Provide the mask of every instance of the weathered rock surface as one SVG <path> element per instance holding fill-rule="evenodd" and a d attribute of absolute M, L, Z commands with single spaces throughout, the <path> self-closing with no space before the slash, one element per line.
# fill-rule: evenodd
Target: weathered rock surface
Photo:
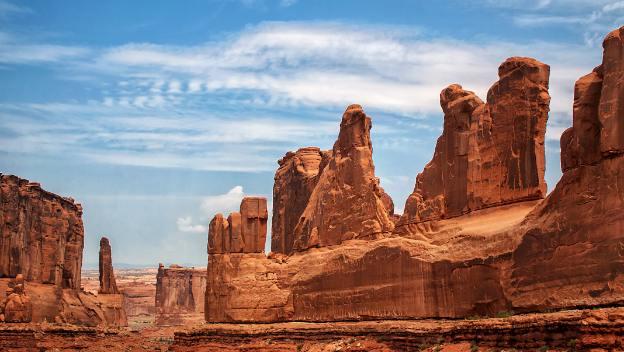
<path fill-rule="evenodd" d="M 20 276 L 24 278 L 23 294 L 12 293 L 4 310 L 17 316 L 16 320 L 24 320 L 32 313 L 32 322 L 63 322 L 86 325 L 126 325 L 126 320 L 122 295 L 106 295 L 96 296 L 82 291 L 80 287 L 84 233 L 82 219 L 82 207 L 70 198 L 65 198 L 43 190 L 39 184 L 10 175 L 0 175 L 0 293 L 10 289 L 15 290 L 11 279 Z M 28 300 L 32 308 L 31 313 L 28 308 Z"/>
<path fill-rule="evenodd" d="M 415 351 L 483 351 L 516 349 L 522 351 L 552 350 L 561 351 L 595 351 L 618 350 L 624 348 L 624 308 L 608 308 L 593 310 L 578 310 L 550 313 L 519 315 L 502 318 L 482 318 L 466 320 L 399 320 L 302 323 L 298 322 L 267 324 L 211 324 L 175 333 L 175 340 L 171 350 L 178 352 L 211 351 L 354 351 L 362 352 Z"/>
<path fill-rule="evenodd" d="M 100 241 L 99 264 L 99 277 L 100 285 L 99 294 L 120 294 L 116 282 L 112 264 L 112 258 L 111 247 L 108 238 L 102 237 Z"/>
<path fill-rule="evenodd" d="M 160 325 L 180 325 L 203 322 L 204 317 L 204 304 L 206 288 L 206 269 L 185 268 L 173 265 L 167 269 L 160 263 L 156 281 L 156 296 L 155 300 L 156 310 L 156 323 Z"/>
<path fill-rule="evenodd" d="M 81 272 L 84 235 L 82 219 L 82 207 L 70 198 L 65 198 L 43 190 L 39 184 L 11 175 L 0 175 L 0 278 L 14 277 L 22 273 L 26 281 L 53 284 L 61 288 L 79 289 Z"/>
<path fill-rule="evenodd" d="M 0 322 L 15 323 L 27 323 L 32 321 L 32 304 L 29 297 L 25 294 L 25 283 L 22 275 L 18 274 L 13 282 L 10 283 L 9 287 L 6 291 L 6 296 L 0 303 Z"/>
<path fill-rule="evenodd" d="M 394 227 L 382 200 L 383 189 L 379 185 L 379 179 L 375 177 L 372 155 L 372 144 L 370 138 L 371 120 L 359 105 L 350 105 L 343 115 L 338 138 L 333 147 L 332 153 L 327 164 L 322 171 L 306 206 L 294 230 L 295 241 L 294 246 L 295 250 L 303 250 L 313 247 L 321 247 L 339 244 L 350 239 L 374 239 L 391 232 Z"/>
<path fill-rule="evenodd" d="M 624 29 L 620 28 L 607 36 L 603 45 L 604 49 L 603 64 L 576 82 L 574 103 L 573 126 L 562 135 L 561 142 L 563 175 L 556 187 L 542 203 L 527 218 L 527 231 L 520 244 L 513 253 L 509 294 L 514 305 L 530 309 L 548 307 L 582 306 L 618 303 L 624 302 L 624 203 L 622 187 L 624 183 L 624 151 L 619 143 L 624 133 L 623 112 L 621 108 L 624 103 L 624 77 L 621 34 Z"/>
<path fill-rule="evenodd" d="M 546 198 L 543 177 L 543 137 L 548 108 L 548 66 L 531 59 L 510 58 L 499 68 L 500 81 L 491 88 L 485 105 L 477 97 L 455 85 L 443 91 L 441 100 L 445 113 L 445 129 L 432 162 L 418 178 L 415 211 L 405 215 L 391 236 L 360 236 L 368 220 L 379 222 L 380 213 L 388 217 L 381 192 L 368 192 L 375 183 L 371 168 L 364 168 L 371 149 L 347 146 L 370 146 L 366 128 L 370 122 L 357 106 L 348 108 L 330 161 L 323 170 L 294 232 L 298 236 L 306 225 L 310 234 L 297 237 L 293 254 L 227 253 L 209 256 L 206 319 L 211 322 L 325 321 L 437 317 L 450 318 L 579 307 L 622 304 L 624 300 L 624 153 L 613 147 L 616 123 L 606 133 L 601 114 L 621 105 L 610 90 L 619 87 L 624 78 L 617 62 L 604 63 L 591 74 L 580 79 L 575 88 L 574 126 L 561 137 L 563 178 Z M 620 29 L 607 37 L 604 47 L 605 62 L 619 56 L 610 51 L 621 47 L 612 38 L 619 38 Z M 354 236 L 336 235 L 352 229 Z M 606 76 L 612 82 L 605 88 Z"/>
<path fill-rule="evenodd" d="M 292 253 L 295 240 L 294 235 L 295 228 L 301 216 L 307 205 L 311 195 L 318 182 L 320 174 L 326 165 L 332 151 L 322 151 L 316 147 L 305 147 L 294 152 L 288 152 L 283 158 L 278 161 L 279 167 L 274 177 L 272 227 L 272 243 L 271 248 L 272 252 L 288 254 Z"/>
<path fill-rule="evenodd" d="M 260 253 L 264 251 L 266 239 L 268 214 L 266 199 L 261 197 L 244 197 L 240 206 L 240 212 L 234 212 L 230 214 L 226 221 L 222 214 L 216 214 L 210 223 L 209 228 L 208 249 L 208 254 L 235 253 Z"/>
<path fill-rule="evenodd" d="M 438 139 L 433 158 L 418 176 L 413 194 L 407 200 L 404 213 L 397 227 L 399 232 L 414 232 L 417 223 L 454 217 L 476 210 L 508 203 L 543 198 L 546 193 L 546 184 L 544 180 L 544 139 L 550 99 L 548 94 L 549 66 L 533 59 L 515 57 L 506 60 L 499 68 L 499 80 L 490 88 L 485 105 L 473 92 L 464 90 L 459 84 L 451 85 L 441 92 L 440 101 L 444 114 L 443 135 Z"/>

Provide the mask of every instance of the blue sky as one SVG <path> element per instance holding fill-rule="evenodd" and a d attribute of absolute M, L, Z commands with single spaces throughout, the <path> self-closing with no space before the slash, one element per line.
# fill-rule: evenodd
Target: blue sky
<path fill-rule="evenodd" d="M 270 199 L 276 162 L 286 151 L 313 144 L 329 150 L 336 137 L 342 110 L 351 103 L 361 103 L 373 120 L 372 136 L 377 174 L 400 211 L 418 173 L 430 159 L 443 122 L 438 93 L 449 84 L 458 83 L 484 97 L 489 86 L 497 79 L 497 66 L 509 56 L 531 56 L 551 65 L 551 111 L 547 134 L 547 181 L 551 190 L 560 176 L 558 135 L 571 123 L 573 82 L 600 63 L 602 37 L 624 22 L 624 1 L 583 0 L 399 1 L 214 0 L 210 1 L 0 1 L 0 171 L 37 181 L 50 191 L 74 197 L 84 205 L 85 238 L 85 264 L 96 263 L 99 236 L 106 234 L 112 241 L 114 262 L 148 265 L 162 263 L 206 264 L 206 226 L 214 213 L 235 210 L 243 195 L 263 195 Z"/>

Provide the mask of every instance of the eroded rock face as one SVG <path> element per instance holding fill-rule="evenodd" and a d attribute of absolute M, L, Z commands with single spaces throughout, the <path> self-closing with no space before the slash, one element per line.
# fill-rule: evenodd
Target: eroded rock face
<path fill-rule="evenodd" d="M 6 290 L 6 296 L 0 303 L 0 322 L 15 323 L 27 323 L 32 321 L 32 304 L 30 299 L 25 292 L 25 282 L 22 275 L 19 273 Z"/>
<path fill-rule="evenodd" d="M 543 140 L 548 100 L 547 87 L 548 67 L 531 59 L 512 58 L 501 65 L 499 82 L 491 88 L 486 105 L 471 93 L 454 84 L 444 90 L 441 99 L 445 115 L 445 128 L 432 161 L 418 178 L 416 191 L 408 202 L 412 209 L 406 216 L 414 223 L 401 222 L 394 236 L 354 236 L 348 241 L 322 236 L 318 226 L 302 242 L 308 244 L 290 255 L 274 253 L 268 257 L 255 253 L 231 253 L 209 256 L 206 319 L 211 322 L 321 321 L 414 318 L 459 318 L 475 315 L 495 316 L 510 311 L 520 312 L 603 305 L 618 305 L 624 301 L 624 152 L 618 150 L 619 120 L 601 122 L 621 103 L 612 90 L 624 83 L 624 71 L 620 70 L 621 45 L 612 41 L 620 37 L 621 29 L 610 34 L 605 41 L 603 64 L 576 82 L 573 125 L 561 138 L 563 176 L 553 191 L 544 200 L 543 165 Z M 346 229 L 363 229 L 350 221 L 364 213 L 378 219 L 370 207 L 352 209 L 336 200 L 339 195 L 347 199 L 353 194 L 366 194 L 368 184 L 344 170 L 364 170 L 349 163 L 365 153 L 358 149 L 367 139 L 345 126 L 366 125 L 366 120 L 346 116 L 331 160 L 324 169 L 296 228 L 296 234 L 304 224 L 315 224 L 336 232 L 331 226 L 335 214 L 342 214 Z M 345 153 L 341 148 L 342 142 L 355 147 Z M 391 206 L 382 204 L 383 214 Z M 605 87 L 608 76 L 611 83 Z"/>
<path fill-rule="evenodd" d="M 99 294 L 120 294 L 116 282 L 112 264 L 112 258 L 111 247 L 108 238 L 102 237 L 100 241 L 99 264 L 99 277 L 100 285 Z"/>
<path fill-rule="evenodd" d="M 343 115 L 338 138 L 334 145 L 328 164 L 323 170 L 306 206 L 294 230 L 295 241 L 294 248 L 299 251 L 312 247 L 334 245 L 350 239 L 373 239 L 392 231 L 394 226 L 382 201 L 383 191 L 379 185 L 379 179 L 375 177 L 370 136 L 371 120 L 359 105 L 350 105 Z"/>
<path fill-rule="evenodd" d="M 227 220 L 220 214 L 216 214 L 209 224 L 208 249 L 208 254 L 237 253 L 259 253 L 264 252 L 266 240 L 268 212 L 266 199 L 261 197 L 244 197 L 240 206 L 240 212 L 234 212 L 229 215 Z"/>
<path fill-rule="evenodd" d="M 474 93 L 463 89 L 460 85 L 455 84 L 444 89 L 440 95 L 440 101 L 444 114 L 444 127 L 442 136 L 437 141 L 434 156 L 417 178 L 415 188 L 405 205 L 405 212 L 398 225 L 398 231 L 404 233 L 414 232 L 416 223 L 455 217 L 476 210 L 509 203 L 543 198 L 546 193 L 546 184 L 544 180 L 544 139 L 550 99 L 548 92 L 549 66 L 533 59 L 513 57 L 505 61 L 499 68 L 499 80 L 489 90 L 486 103 L 482 102 Z"/>
<path fill-rule="evenodd" d="M 576 82 L 575 87 L 573 126 L 564 132 L 561 138 L 562 165 L 563 175 L 556 187 L 549 195 L 527 218 L 528 229 L 521 243 L 514 252 L 509 294 L 514 305 L 530 309 L 553 306 L 558 307 L 581 305 L 608 304 L 624 300 L 624 202 L 620 185 L 624 184 L 624 159 L 621 138 L 624 134 L 623 112 L 621 108 L 624 104 L 623 88 L 624 77 L 621 34 L 624 27 L 609 33 L 604 42 L 603 64 Z"/>
<path fill-rule="evenodd" d="M 279 167 L 274 177 L 273 198 L 272 233 L 272 243 L 271 248 L 272 252 L 288 254 L 292 253 L 295 240 L 294 231 L 301 215 L 305 209 L 312 193 L 318 182 L 321 173 L 331 155 L 331 151 L 322 151 L 317 147 L 307 147 L 299 149 L 295 152 L 288 152 L 283 158 L 278 161 Z"/>
<path fill-rule="evenodd" d="M 185 268 L 177 266 L 173 266 L 166 268 L 160 263 L 157 276 L 156 291 L 156 323 L 160 325 L 180 325 L 188 323 L 197 323 L 203 321 L 204 315 L 204 304 L 206 288 L 206 269 Z"/>
<path fill-rule="evenodd" d="M 43 190 L 39 184 L 11 175 L 0 175 L 0 278 L 13 277 L 22 273 L 26 281 L 53 284 L 62 288 L 79 289 L 82 263 L 82 254 L 84 242 L 84 232 L 82 220 L 82 207 L 70 198 L 65 198 Z"/>

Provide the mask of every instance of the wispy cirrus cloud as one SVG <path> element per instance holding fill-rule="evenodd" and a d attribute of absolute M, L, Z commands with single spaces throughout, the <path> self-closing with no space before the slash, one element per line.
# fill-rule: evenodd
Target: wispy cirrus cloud
<path fill-rule="evenodd" d="M 339 116 L 335 113 L 355 101 L 374 114 L 391 114 L 420 121 L 412 130 L 400 130 L 387 120 L 376 120 L 374 132 L 379 145 L 390 150 L 400 148 L 397 141 L 412 141 L 419 128 L 434 132 L 440 124 L 439 91 L 449 84 L 458 83 L 485 98 L 487 89 L 497 78 L 497 66 L 508 56 L 531 56 L 553 64 L 551 74 L 551 120 L 548 137 L 556 140 L 561 126 L 569 125 L 574 81 L 598 63 L 599 54 L 581 44 L 539 42 L 512 43 L 489 40 L 469 42 L 435 36 L 418 29 L 396 26 L 363 26 L 333 22 L 268 22 L 200 44 L 180 46 L 132 43 L 111 47 L 79 47 L 0 40 L 0 62 L 10 65 L 28 64 L 49 67 L 69 77 L 85 76 L 92 89 L 99 92 L 88 102 L 24 104 L 2 104 L 0 126 L 8 133 L 0 138 L 0 150 L 18 153 L 36 153 L 34 146 L 44 146 L 47 153 L 69 153 L 88 160 L 110 164 L 248 172 L 273 170 L 277 159 L 287 150 L 310 144 L 329 147 L 336 135 Z"/>

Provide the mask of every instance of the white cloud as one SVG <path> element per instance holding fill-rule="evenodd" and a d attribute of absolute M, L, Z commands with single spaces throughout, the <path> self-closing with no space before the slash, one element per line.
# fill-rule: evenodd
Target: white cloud
<path fill-rule="evenodd" d="M 181 217 L 177 219 L 176 224 L 177 222 L 177 227 L 180 232 L 199 233 L 207 233 L 207 227 L 203 225 L 195 224 L 193 224 L 192 217 L 188 216 L 186 217 Z"/>
<path fill-rule="evenodd" d="M 176 80 L 172 80 L 169 84 L 168 89 L 168 93 L 181 93 L 181 84 L 180 82 Z"/>
<path fill-rule="evenodd" d="M 205 216 L 210 219 L 217 213 L 227 214 L 234 211 L 238 211 L 241 202 L 245 194 L 242 186 L 238 185 L 229 190 L 226 194 L 205 197 L 201 203 L 200 209 Z"/>

